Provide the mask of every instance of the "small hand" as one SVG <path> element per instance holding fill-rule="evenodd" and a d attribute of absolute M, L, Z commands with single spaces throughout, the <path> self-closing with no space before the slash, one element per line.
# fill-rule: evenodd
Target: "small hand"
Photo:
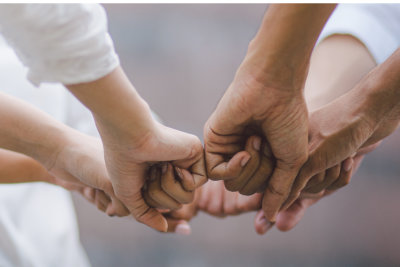
<path fill-rule="evenodd" d="M 63 148 L 59 153 L 53 166 L 46 172 L 47 182 L 62 186 L 68 190 L 75 190 L 81 193 L 89 201 L 96 204 L 99 209 L 111 216 L 128 216 L 129 212 L 122 202 L 115 196 L 111 181 L 108 175 L 103 156 L 103 148 L 100 140 L 74 131 L 72 135 L 68 138 L 70 142 L 62 146 Z"/>

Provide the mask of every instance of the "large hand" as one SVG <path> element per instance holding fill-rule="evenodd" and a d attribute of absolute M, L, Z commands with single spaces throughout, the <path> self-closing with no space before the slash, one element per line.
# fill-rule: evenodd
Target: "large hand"
<path fill-rule="evenodd" d="M 268 219 L 272 220 L 287 197 L 293 182 L 300 168 L 307 158 L 307 135 L 308 117 L 306 105 L 300 90 L 286 90 L 261 83 L 254 79 L 250 79 L 239 71 L 234 80 L 219 103 L 216 109 L 207 122 L 204 129 L 207 170 L 210 178 L 225 180 L 226 187 L 230 190 L 248 194 L 255 193 L 254 189 L 259 188 L 268 181 L 269 175 L 274 162 L 276 159 L 275 167 L 264 194 L 263 207 Z M 260 142 L 254 144 L 255 152 L 261 154 L 259 162 L 248 153 L 245 144 L 248 137 L 254 135 L 263 136 L 263 141 L 260 149 Z M 252 191 L 244 190 L 250 181 L 254 185 Z M 271 166 L 268 171 L 258 166 Z"/>
<path fill-rule="evenodd" d="M 364 149 L 359 150 L 355 156 L 351 159 L 352 163 L 348 172 L 343 170 L 343 165 L 339 172 L 338 177 L 333 184 L 322 190 L 317 193 L 308 193 L 309 190 L 305 190 L 301 193 L 300 197 L 293 202 L 288 208 L 279 212 L 277 219 L 275 224 L 272 224 L 265 219 L 264 211 L 260 210 L 255 216 L 254 225 L 256 232 L 261 235 L 266 233 L 274 225 L 281 231 L 288 231 L 294 228 L 301 220 L 309 207 L 317 202 L 322 198 L 327 196 L 337 191 L 339 188 L 344 186 L 350 182 L 351 177 L 358 169 L 365 155 L 375 149 L 378 145 L 374 145 Z M 324 171 L 317 175 L 323 176 L 327 173 Z"/>
<path fill-rule="evenodd" d="M 322 176 L 315 175 L 326 170 L 340 169 L 340 163 L 346 159 L 354 156 L 358 152 L 368 151 L 374 149 L 379 141 L 394 131 L 397 127 L 399 123 L 399 118 L 389 116 L 383 113 L 384 103 L 374 102 L 370 102 L 368 99 L 377 95 L 365 96 L 368 92 L 362 83 L 349 92 L 336 100 L 312 113 L 310 117 L 309 158 L 302 168 L 293 186 L 292 191 L 288 199 L 284 208 L 288 207 L 294 200 L 298 198 L 300 193 L 306 186 L 317 186 L 318 192 L 318 184 L 323 185 L 320 189 L 327 188 L 326 179 Z"/>
<path fill-rule="evenodd" d="M 101 134 L 104 146 L 107 169 L 110 175 L 116 196 L 122 201 L 137 220 L 159 231 L 167 231 L 167 222 L 160 212 L 155 209 L 150 207 L 144 200 L 142 194 L 142 189 L 149 175 L 148 171 L 152 165 L 169 162 L 175 167 L 188 170 L 193 174 L 194 188 L 198 187 L 206 181 L 206 177 L 204 168 L 203 149 L 200 141 L 196 136 L 178 131 L 164 126 L 154 121 L 153 127 L 139 141 L 129 137 L 130 131 L 120 133 L 107 126 L 98 123 L 98 127 Z M 135 132 L 134 126 L 131 132 Z"/>

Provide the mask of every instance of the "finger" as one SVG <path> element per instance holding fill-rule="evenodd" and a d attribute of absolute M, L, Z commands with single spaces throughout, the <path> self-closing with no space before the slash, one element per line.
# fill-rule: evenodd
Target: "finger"
<path fill-rule="evenodd" d="M 258 168 L 256 172 L 253 176 L 248 182 L 239 192 L 244 195 L 251 195 L 257 192 L 262 192 L 266 189 L 268 182 L 269 179 L 273 171 L 274 165 L 275 164 L 274 160 L 269 157 L 265 156 L 265 152 L 264 154 L 261 158 L 261 160 Z"/>
<path fill-rule="evenodd" d="M 89 202 L 94 203 L 95 199 L 95 192 L 93 188 L 89 187 L 84 187 L 82 191 L 83 195 Z"/>
<path fill-rule="evenodd" d="M 266 218 L 272 222 L 276 221 L 276 216 L 282 205 L 286 200 L 290 192 L 293 183 L 297 175 L 298 169 L 287 165 L 281 161 L 277 161 L 276 167 L 269 182 L 264 194 L 263 203 L 263 209 L 265 213 Z"/>
<path fill-rule="evenodd" d="M 117 182 L 114 180 L 112 185 L 114 189 L 116 197 L 128 208 L 130 212 L 137 221 L 146 225 L 158 231 L 162 232 L 166 232 L 168 227 L 167 221 L 160 212 L 155 209 L 150 207 L 144 200 L 141 189 L 144 185 L 146 174 L 146 168 L 141 166 L 130 170 L 129 174 L 119 174 Z M 131 184 L 127 181 L 138 181 L 134 187 L 126 185 Z"/>
<path fill-rule="evenodd" d="M 95 190 L 95 203 L 98 209 L 104 212 L 105 212 L 109 204 L 111 204 L 111 200 L 105 195 L 103 191 L 97 190 Z"/>
<path fill-rule="evenodd" d="M 254 194 L 250 196 L 246 196 L 244 195 L 238 194 L 237 201 L 237 210 L 241 213 L 258 210 L 262 207 L 262 199 L 263 195 L 258 193 L 259 194 Z"/>
<path fill-rule="evenodd" d="M 175 180 L 179 182 L 181 184 L 181 188 L 186 191 L 191 192 L 195 190 L 196 188 L 196 187 L 193 175 L 188 171 L 186 169 L 182 169 L 178 167 L 174 167 L 175 173 L 176 173 L 175 178 Z M 179 180 L 179 181 L 177 180 L 178 178 Z"/>
<path fill-rule="evenodd" d="M 342 187 L 346 186 L 350 181 L 352 173 L 352 170 L 354 162 L 352 158 L 347 158 L 341 165 L 341 170 L 339 178 L 331 185 L 326 189 L 332 191 L 334 190 L 337 190 Z"/>
<path fill-rule="evenodd" d="M 102 187 L 105 189 L 101 190 L 106 194 L 109 199 L 111 199 L 111 203 L 107 206 L 106 213 L 107 215 L 112 216 L 117 216 L 121 217 L 126 216 L 130 214 L 130 212 L 126 206 L 116 197 L 113 187 L 110 181 L 106 181 Z"/>
<path fill-rule="evenodd" d="M 194 191 L 190 192 L 184 190 L 182 184 L 175 178 L 175 174 L 174 169 L 171 164 L 167 163 L 167 169 L 161 178 L 161 189 L 171 198 L 177 203 L 181 203 L 184 204 L 189 203 L 193 200 L 194 196 Z M 178 175 L 182 182 L 184 179 L 186 183 L 189 184 L 191 179 L 192 187 L 194 187 L 194 183 L 192 175 L 186 171 L 185 174 L 179 168 L 175 167 L 176 174 Z"/>
<path fill-rule="evenodd" d="M 282 206 L 281 210 L 285 210 L 295 202 L 298 198 L 310 179 L 315 175 L 322 172 L 324 170 L 318 171 L 320 172 L 315 172 L 312 167 L 312 158 L 310 157 L 308 161 L 303 165 L 298 174 L 292 186 L 291 192 Z"/>
<path fill-rule="evenodd" d="M 221 183 L 219 184 L 214 184 L 214 186 L 211 186 L 207 188 L 208 192 L 208 198 L 207 204 L 204 210 L 206 212 L 214 216 L 221 217 L 225 216 L 223 212 L 224 192 L 226 191 L 222 184 Z"/>
<path fill-rule="evenodd" d="M 172 233 L 174 233 L 182 235 L 190 235 L 191 233 L 191 228 L 189 224 L 184 220 L 179 220 L 171 218 L 167 218 L 168 226 L 167 232 Z"/>
<path fill-rule="evenodd" d="M 206 183 L 208 179 L 205 165 L 205 161 L 204 154 L 199 160 L 192 165 L 190 169 L 193 175 L 193 177 L 195 188 L 197 188 L 201 186 Z M 191 190 L 185 189 L 189 191 Z"/>
<path fill-rule="evenodd" d="M 228 162 L 225 162 L 225 157 L 220 154 L 206 153 L 206 162 L 208 177 L 213 180 L 225 180 L 232 179 L 239 176 L 242 169 L 248 162 L 250 160 L 250 156 L 248 152 L 244 151 L 239 152 L 234 155 Z"/>
<path fill-rule="evenodd" d="M 250 154 L 250 158 L 245 167 L 243 167 L 241 172 L 238 177 L 225 181 L 225 188 L 230 191 L 238 191 L 242 189 L 252 177 L 256 171 L 259 165 L 260 161 L 261 138 L 257 136 L 250 136 L 247 140 L 245 147 L 245 150 Z"/>
<path fill-rule="evenodd" d="M 151 200 L 148 202 L 153 204 L 156 203 L 156 206 L 152 206 L 153 208 L 166 209 L 171 209 L 171 210 L 180 208 L 182 205 L 178 202 L 172 198 L 165 192 L 164 191 L 161 186 L 161 180 L 160 178 L 156 180 L 149 183 L 147 189 L 144 193 L 146 200 Z"/>
<path fill-rule="evenodd" d="M 160 141 L 166 145 L 161 146 L 159 147 L 165 150 L 162 150 L 157 153 L 157 161 L 173 161 L 175 165 L 184 168 L 188 168 L 195 162 L 203 155 L 203 148 L 202 144 L 200 140 L 197 136 L 183 132 L 167 127 L 161 124 L 160 127 L 165 128 L 163 139 Z"/>
<path fill-rule="evenodd" d="M 210 201 L 211 197 L 209 187 L 211 187 L 215 186 L 214 183 L 219 183 L 223 181 L 210 181 L 200 188 L 201 190 L 201 191 L 198 197 L 198 201 L 197 205 L 200 210 L 206 210 L 208 202 Z"/>
<path fill-rule="evenodd" d="M 298 199 L 286 210 L 280 212 L 277 217 L 276 226 L 279 230 L 284 232 L 290 230 L 295 227 L 302 218 L 304 215 L 306 208 L 304 204 L 305 200 L 299 199 Z"/>
<path fill-rule="evenodd" d="M 112 196 L 111 197 L 111 205 L 108 206 L 106 211 L 107 215 L 111 216 L 115 216 L 113 215 L 120 217 L 127 216 L 131 213 L 129 211 L 121 201 L 114 196 L 116 195 Z"/>
<path fill-rule="evenodd" d="M 237 205 L 237 201 L 239 194 L 238 192 L 233 192 L 226 190 L 223 187 L 223 192 L 222 190 L 223 196 L 223 209 L 222 213 L 226 215 L 235 215 L 239 214 L 239 211 Z"/>
<path fill-rule="evenodd" d="M 308 187 L 312 187 L 321 183 L 324 181 L 326 173 L 326 171 L 325 170 L 316 174 L 310 178 L 306 185 L 304 189 L 307 189 Z"/>
<path fill-rule="evenodd" d="M 198 209 L 195 202 L 189 204 L 183 205 L 184 206 L 180 209 L 169 212 L 167 217 L 170 218 L 182 220 L 189 221 L 195 216 L 197 215 Z"/>
<path fill-rule="evenodd" d="M 316 184 L 313 186 L 308 187 L 308 184 L 307 187 L 303 190 L 306 192 L 314 194 L 318 193 L 329 187 L 332 184 L 339 178 L 340 172 L 340 164 L 328 169 L 325 173 L 325 176 L 323 180 L 323 181 L 318 184 Z M 309 185 L 311 181 L 310 179 L 309 183 Z"/>
<path fill-rule="evenodd" d="M 269 222 L 265 217 L 264 212 L 261 210 L 257 212 L 257 213 L 254 220 L 254 226 L 257 233 L 261 235 L 265 234 L 268 231 L 273 227 L 274 223 Z"/>

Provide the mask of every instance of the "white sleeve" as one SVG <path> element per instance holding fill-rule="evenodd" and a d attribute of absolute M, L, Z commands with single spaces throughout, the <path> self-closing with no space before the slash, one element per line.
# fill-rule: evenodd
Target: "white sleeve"
<path fill-rule="evenodd" d="M 28 68 L 28 78 L 33 84 L 38 85 L 43 82 L 59 82 L 65 84 L 73 84 L 94 81 L 108 74 L 120 64 L 107 29 L 107 16 L 102 6 L 97 4 L 8 4 L 0 6 L 0 31 L 8 42 L 14 49 L 20 59 Z"/>
<path fill-rule="evenodd" d="M 354 36 L 364 44 L 374 58 L 377 64 L 379 64 L 386 60 L 400 45 L 400 4 L 339 4 L 326 24 L 319 38 L 319 42 L 330 35 L 339 34 L 346 34 Z"/>

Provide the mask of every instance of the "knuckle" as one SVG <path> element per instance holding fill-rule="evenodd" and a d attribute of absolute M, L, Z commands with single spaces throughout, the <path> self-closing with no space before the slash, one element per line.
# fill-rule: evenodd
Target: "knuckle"
<path fill-rule="evenodd" d="M 286 196 L 287 194 L 285 189 L 272 183 L 270 183 L 267 188 L 267 189 L 271 194 L 276 195 L 282 197 Z"/>
<path fill-rule="evenodd" d="M 229 191 L 231 192 L 235 192 L 239 190 L 240 189 L 239 187 L 239 183 L 234 181 L 224 181 L 225 188 Z"/>

